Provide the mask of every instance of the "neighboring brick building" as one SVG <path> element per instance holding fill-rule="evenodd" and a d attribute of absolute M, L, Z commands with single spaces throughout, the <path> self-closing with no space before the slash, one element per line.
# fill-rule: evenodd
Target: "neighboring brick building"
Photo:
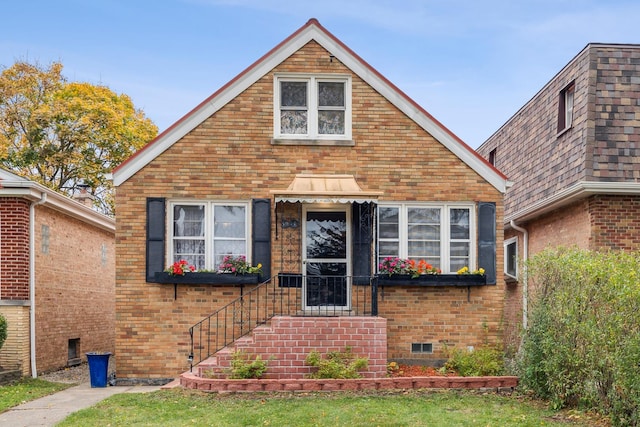
<path fill-rule="evenodd" d="M 526 296 L 526 281 L 517 286 L 516 278 L 523 279 L 517 268 L 519 261 L 550 246 L 576 246 L 588 249 L 608 249 L 637 250 L 640 246 L 640 45 L 589 44 L 490 138 L 476 150 L 492 162 L 514 182 L 506 194 L 504 219 L 506 250 L 512 257 L 512 262 L 505 263 L 515 286 L 508 286 L 509 303 L 514 309 L 508 311 L 511 318 L 526 322 L 526 318 L 521 316 L 523 300 Z M 508 333 L 513 338 L 517 336 L 517 330 Z"/>
<path fill-rule="evenodd" d="M 271 364 L 281 367 L 285 358 L 300 366 L 308 348 L 334 349 L 347 345 L 383 360 L 406 360 L 439 361 L 445 357 L 444 344 L 466 348 L 501 341 L 505 285 L 502 275 L 502 247 L 503 197 L 508 182 L 504 176 L 319 24 L 311 20 L 116 169 L 114 176 L 117 209 L 116 340 L 119 379 L 171 379 L 189 368 L 189 353 L 208 352 L 210 341 L 201 337 L 201 331 L 220 337 L 215 326 L 202 326 L 190 337 L 188 328 L 241 295 L 247 299 L 248 288 L 231 284 L 235 276 L 209 274 L 198 284 L 191 273 L 180 279 L 162 276 L 162 269 L 183 258 L 200 269 L 216 269 L 225 254 L 246 255 L 253 264 L 262 263 L 265 287 L 275 283 L 267 301 L 282 306 L 284 295 L 297 297 L 286 314 L 306 316 L 324 326 L 327 316 L 353 316 L 352 328 L 374 328 L 366 316 L 377 316 L 375 326 L 386 325 L 386 335 L 364 338 L 340 327 L 311 328 L 293 320 L 287 341 L 275 338 L 266 341 L 289 343 L 291 354 L 282 355 L 281 347 L 265 350 L 268 355 L 280 354 Z M 378 262 L 386 256 L 422 259 L 440 267 L 444 273 L 428 286 L 417 286 L 418 280 L 394 286 L 376 278 Z M 488 271 L 484 286 L 467 286 L 455 273 L 463 265 Z M 249 301 L 233 317 L 234 324 L 250 321 Z"/>
<path fill-rule="evenodd" d="M 25 376 L 53 370 L 86 360 L 84 353 L 91 351 L 114 351 L 115 313 L 115 237 L 115 220 L 97 213 L 80 202 L 70 199 L 40 185 L 0 169 L 0 311 L 8 320 L 8 337 L 0 352 L 0 366 L 6 369 L 20 368 Z"/>

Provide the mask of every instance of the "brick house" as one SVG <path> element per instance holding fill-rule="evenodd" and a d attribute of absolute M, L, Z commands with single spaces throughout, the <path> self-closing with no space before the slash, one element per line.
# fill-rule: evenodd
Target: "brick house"
<path fill-rule="evenodd" d="M 494 272 L 502 270 L 503 197 L 508 182 L 504 176 L 324 28 L 312 19 L 113 171 L 117 209 L 116 278 L 116 346 L 119 380 L 171 379 L 230 343 L 271 360 L 267 376 L 304 375 L 303 361 L 310 349 L 337 350 L 349 345 L 356 354 L 369 356 L 371 376 L 385 375 L 387 360 L 438 362 L 444 358 L 445 345 L 468 347 L 501 342 L 504 280 Z M 430 282 L 399 280 L 377 275 L 378 262 L 389 256 L 427 261 L 444 271 Z M 252 275 L 199 273 L 168 277 L 162 270 L 181 258 L 201 269 L 216 270 L 226 254 L 243 255 L 254 265 L 262 263 L 262 274 L 254 280 Z M 455 274 L 460 267 L 485 268 L 487 276 L 461 277 Z"/>
<path fill-rule="evenodd" d="M 91 351 L 114 351 L 115 299 L 114 255 L 115 251 L 115 220 L 94 211 L 79 201 L 73 200 L 36 183 L 0 169 L 0 312 L 6 317 L 8 324 L 8 337 L 0 352 L 0 365 L 5 369 L 20 369 L 25 377 L 79 363 L 86 358 L 83 353 Z"/>
<path fill-rule="evenodd" d="M 526 325 L 526 313 L 521 310 L 527 299 L 528 285 L 519 268 L 519 262 L 549 246 L 576 246 L 588 249 L 607 249 L 637 250 L 640 246 L 640 45 L 602 44 L 588 44 L 528 102 L 476 150 L 507 175 L 513 184 L 505 196 L 505 279 L 514 286 L 507 286 L 506 326 Z M 517 329 L 504 331 L 513 340 L 517 339 Z"/>

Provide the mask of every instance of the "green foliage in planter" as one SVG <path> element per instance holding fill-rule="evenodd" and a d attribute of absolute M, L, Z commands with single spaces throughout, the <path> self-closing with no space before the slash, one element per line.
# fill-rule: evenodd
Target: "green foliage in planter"
<path fill-rule="evenodd" d="M 594 409 L 610 415 L 615 425 L 640 425 L 640 377 L 637 372 L 640 362 L 640 252 L 624 252 L 618 251 L 596 252 L 572 248 L 548 249 L 538 254 L 527 263 L 530 288 L 529 328 L 525 331 L 518 367 L 522 385 L 533 391 L 539 396 L 550 400 L 554 408 L 577 406 Z"/>
<path fill-rule="evenodd" d="M 7 337 L 7 322 L 5 317 L 1 314 L 0 315 L 0 349 L 1 349 Z"/>
<path fill-rule="evenodd" d="M 313 350 L 306 358 L 306 363 L 311 366 L 318 368 L 317 371 L 309 375 L 309 378 L 320 379 L 352 379 L 361 377 L 358 371 L 368 368 L 368 358 L 364 358 L 356 357 L 353 353 L 351 347 L 346 347 L 344 351 L 331 351 L 326 354 L 324 359 L 317 350 Z"/>
<path fill-rule="evenodd" d="M 252 361 L 249 355 L 242 351 L 237 351 L 232 354 L 230 373 L 230 378 L 235 379 L 257 379 L 263 376 L 267 369 L 268 362 L 264 360 L 258 355 Z"/>
<path fill-rule="evenodd" d="M 455 348 L 447 349 L 448 359 L 444 366 L 446 370 L 451 370 L 456 372 L 462 376 L 493 376 L 502 375 L 504 370 L 504 356 L 503 352 L 496 348 L 491 346 L 484 345 L 471 350 Z"/>

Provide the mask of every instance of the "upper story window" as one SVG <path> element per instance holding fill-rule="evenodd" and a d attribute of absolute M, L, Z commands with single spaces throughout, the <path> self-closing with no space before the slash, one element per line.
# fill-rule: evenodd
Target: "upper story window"
<path fill-rule="evenodd" d="M 573 82 L 561 90 L 559 97 L 558 126 L 558 133 L 560 133 L 572 127 L 575 91 L 575 83 Z"/>
<path fill-rule="evenodd" d="M 198 269 L 217 270 L 225 255 L 244 255 L 249 259 L 247 239 L 248 233 L 248 203 L 186 202 L 175 202 L 170 205 L 169 232 L 170 239 L 168 260 L 172 263 L 184 259 Z"/>
<path fill-rule="evenodd" d="M 418 261 L 423 260 L 435 267 L 439 268 L 445 273 L 454 273 L 464 266 L 475 268 L 475 218 L 473 205 L 379 205 L 378 210 L 378 265 L 385 257 L 396 257 L 412 259 Z"/>
<path fill-rule="evenodd" d="M 275 80 L 274 113 L 274 138 L 279 139 L 302 140 L 351 140 L 351 80 L 348 76 L 321 75 L 315 76 L 287 74 L 276 76 Z"/>
<path fill-rule="evenodd" d="M 518 255 L 517 250 L 517 237 L 513 237 L 504 241 L 504 266 L 506 275 L 512 278 L 517 279 L 517 259 Z"/>

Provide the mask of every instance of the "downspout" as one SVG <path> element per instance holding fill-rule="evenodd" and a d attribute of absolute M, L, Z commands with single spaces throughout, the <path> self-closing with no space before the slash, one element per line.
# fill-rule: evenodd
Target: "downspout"
<path fill-rule="evenodd" d="M 43 192 L 40 199 L 30 205 L 30 221 L 29 244 L 30 248 L 29 252 L 30 256 L 29 275 L 29 287 L 30 309 L 30 352 L 31 374 L 32 378 L 37 378 L 36 356 L 35 313 L 35 278 L 36 280 L 35 271 L 35 207 L 46 202 L 47 198 L 47 194 Z"/>
<path fill-rule="evenodd" d="M 514 220 L 510 220 L 510 225 L 513 229 L 523 234 L 523 270 L 522 274 L 523 294 L 523 329 L 527 330 L 528 326 L 528 277 L 526 263 L 528 259 L 528 231 L 525 229 L 515 224 Z"/>

